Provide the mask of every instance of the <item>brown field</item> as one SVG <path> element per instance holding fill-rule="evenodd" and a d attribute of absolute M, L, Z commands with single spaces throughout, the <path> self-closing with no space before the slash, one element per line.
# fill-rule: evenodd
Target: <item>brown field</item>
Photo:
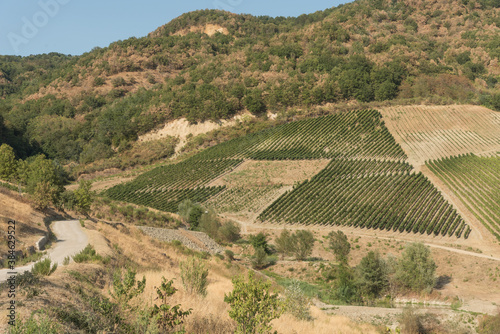
<path fill-rule="evenodd" d="M 419 105 L 421 106 L 403 106 L 382 108 L 378 109 L 382 114 L 387 127 L 408 156 L 410 162 L 417 168 L 428 160 L 468 153 L 473 153 L 480 155 L 494 153 L 500 151 L 500 114 L 484 107 L 469 105 L 429 106 Z"/>

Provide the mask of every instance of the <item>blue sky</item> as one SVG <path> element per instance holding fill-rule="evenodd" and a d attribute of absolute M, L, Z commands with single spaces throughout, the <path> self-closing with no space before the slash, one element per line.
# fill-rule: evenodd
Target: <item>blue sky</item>
<path fill-rule="evenodd" d="M 55 52 L 76 55 L 89 51 L 95 46 L 104 47 L 114 41 L 126 39 L 133 36 L 142 37 L 181 14 L 198 9 L 224 9 L 236 13 L 247 13 L 255 15 L 284 16 L 297 16 L 304 13 L 310 13 L 332 7 L 349 1 L 329 0 L 314 0 L 310 1 L 284 0 L 197 0 L 179 1 L 157 0 L 0 0 L 0 55 L 25 55 Z"/>

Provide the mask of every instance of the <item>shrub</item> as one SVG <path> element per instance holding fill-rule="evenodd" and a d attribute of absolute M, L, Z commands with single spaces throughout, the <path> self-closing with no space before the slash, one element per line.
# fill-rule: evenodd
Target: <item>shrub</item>
<path fill-rule="evenodd" d="M 52 274 L 57 268 L 57 263 L 54 263 L 51 267 L 52 261 L 48 258 L 45 259 L 35 263 L 31 271 L 35 276 L 48 276 Z"/>
<path fill-rule="evenodd" d="M 291 314 L 295 317 L 300 320 L 312 320 L 312 317 L 310 313 L 310 306 L 311 304 L 309 300 L 302 290 L 299 281 L 293 280 L 289 286 L 285 289 L 284 296 L 284 300 L 286 312 Z"/>
<path fill-rule="evenodd" d="M 98 261 L 103 261 L 103 258 L 99 255 L 96 252 L 93 246 L 89 244 L 81 251 L 81 252 L 73 256 L 73 260 L 77 263 L 87 262 Z"/>
<path fill-rule="evenodd" d="M 144 276 L 141 281 L 135 281 L 136 272 L 129 268 L 128 268 L 124 275 L 121 269 L 116 270 L 113 275 L 113 291 L 109 293 L 116 301 L 120 305 L 124 308 L 131 308 L 129 301 L 140 294 L 142 294 L 146 285 L 146 280 Z"/>
<path fill-rule="evenodd" d="M 224 297 L 224 301 L 229 304 L 231 308 L 229 312 L 229 316 L 236 321 L 238 325 L 236 333 L 263 333 L 270 332 L 272 328 L 270 322 L 278 317 L 284 312 L 283 303 L 279 300 L 278 295 L 270 292 L 271 283 L 254 279 L 254 272 L 248 272 L 248 282 L 245 282 L 243 275 L 232 279 L 234 290 Z"/>
<path fill-rule="evenodd" d="M 231 221 L 229 221 L 220 227 L 219 232 L 219 236 L 223 241 L 230 242 L 234 242 L 240 239 L 241 238 L 240 233 L 241 230 L 239 226 L 235 223 Z"/>
<path fill-rule="evenodd" d="M 47 314 L 42 311 L 42 313 L 32 312 L 29 318 L 24 321 L 23 322 L 22 318 L 17 320 L 14 326 L 10 326 L 8 333 L 11 334 L 36 334 L 40 333 L 49 334 L 55 334 L 60 333 L 60 326 L 49 318 Z"/>
<path fill-rule="evenodd" d="M 498 333 L 498 329 L 500 328 L 500 312 L 498 315 L 492 316 L 487 315 L 482 318 L 479 323 L 478 329 L 478 333 L 481 334 L 493 334 Z"/>
<path fill-rule="evenodd" d="M 200 294 L 198 295 L 206 296 L 207 292 L 208 278 L 208 270 L 204 265 L 203 261 L 199 260 L 194 257 L 187 260 L 180 263 L 181 277 L 184 288 L 190 293 Z"/>
<path fill-rule="evenodd" d="M 234 252 L 230 250 L 227 250 L 226 248 L 225 253 L 225 254 L 229 261 L 233 261 L 234 259 Z"/>
<path fill-rule="evenodd" d="M 388 278 L 386 272 L 385 264 L 383 260 L 380 256 L 378 252 L 370 251 L 361 261 L 357 268 L 358 272 L 359 281 L 359 285 L 364 295 L 370 298 L 377 298 L 383 290 L 388 284 Z"/>
<path fill-rule="evenodd" d="M 170 332 L 171 329 L 182 324 L 184 320 L 184 318 L 191 314 L 191 309 L 184 311 L 180 310 L 180 305 L 171 306 L 167 304 L 167 298 L 173 295 L 177 290 L 176 288 L 172 286 L 173 282 L 172 280 L 168 281 L 162 276 L 162 282 L 160 287 L 155 287 L 157 294 L 156 300 L 160 300 L 160 305 L 154 305 L 151 309 L 150 314 L 155 320 L 159 328 L 163 330 L 162 332 Z"/>

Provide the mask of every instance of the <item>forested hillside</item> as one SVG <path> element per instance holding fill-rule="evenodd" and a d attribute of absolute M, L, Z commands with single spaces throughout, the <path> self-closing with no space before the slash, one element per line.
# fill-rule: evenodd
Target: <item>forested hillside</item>
<path fill-rule="evenodd" d="M 247 110 L 256 115 L 264 115 L 269 111 L 278 113 L 292 109 L 306 109 L 313 106 L 352 100 L 363 102 L 392 100 L 396 103 L 410 104 L 427 100 L 434 103 L 473 103 L 500 110 L 499 78 L 500 74 L 500 3 L 496 0 L 427 1 L 359 0 L 352 3 L 295 18 L 256 17 L 212 10 L 198 11 L 185 14 L 153 32 L 147 37 L 118 41 L 105 48 L 97 48 L 80 56 L 53 54 L 25 57 L 0 56 L 0 139 L 13 147 L 20 159 L 39 152 L 64 163 L 72 161 L 86 163 L 110 157 L 128 149 L 140 134 L 147 132 L 169 120 L 185 116 L 190 122 L 224 119 Z"/>

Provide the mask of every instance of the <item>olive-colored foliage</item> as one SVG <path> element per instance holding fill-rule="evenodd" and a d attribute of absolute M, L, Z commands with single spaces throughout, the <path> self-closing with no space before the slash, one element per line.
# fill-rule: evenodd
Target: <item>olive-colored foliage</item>
<path fill-rule="evenodd" d="M 358 277 L 358 284 L 361 291 L 362 295 L 370 299 L 379 297 L 384 289 L 388 284 L 388 277 L 385 263 L 378 252 L 371 251 L 364 257 L 363 257 L 360 263 L 356 268 Z"/>
<path fill-rule="evenodd" d="M 79 182 L 79 186 L 74 192 L 74 200 L 75 198 L 74 206 L 79 213 L 88 214 L 91 206 L 94 200 L 95 192 L 91 190 L 92 182 L 88 180 L 82 180 Z"/>
<path fill-rule="evenodd" d="M 17 168 L 17 163 L 14 151 L 11 146 L 3 143 L 0 147 L 0 179 L 5 180 L 9 180 L 15 177 Z"/>
<path fill-rule="evenodd" d="M 407 246 L 397 264 L 395 276 L 396 280 L 402 287 L 410 289 L 417 292 L 424 291 L 430 292 L 434 287 L 436 281 L 435 272 L 437 266 L 432 258 L 429 248 L 421 243 L 412 243 Z"/>
<path fill-rule="evenodd" d="M 255 333 L 265 333 L 270 332 L 272 328 L 270 322 L 274 319 L 278 318 L 284 311 L 283 305 L 277 294 L 270 292 L 271 283 L 260 280 L 254 278 L 254 273 L 250 271 L 248 274 L 248 283 L 243 276 L 233 277 L 233 291 L 225 295 L 224 301 L 230 305 L 229 316 L 239 324 L 236 333 L 242 333 L 246 334 Z"/>
<path fill-rule="evenodd" d="M 346 235 L 342 231 L 338 230 L 337 232 L 330 232 L 328 236 L 329 238 L 329 247 L 333 252 L 335 256 L 337 261 L 346 264 L 348 261 L 348 254 L 349 256 L 351 246 Z"/>
<path fill-rule="evenodd" d="M 294 255 L 297 260 L 304 260 L 311 255 L 314 244 L 314 237 L 311 231 L 303 230 L 299 230 L 291 234 L 288 230 L 284 229 L 281 233 L 279 237 L 275 240 L 276 246 L 276 250 L 281 253 L 285 255 Z"/>

